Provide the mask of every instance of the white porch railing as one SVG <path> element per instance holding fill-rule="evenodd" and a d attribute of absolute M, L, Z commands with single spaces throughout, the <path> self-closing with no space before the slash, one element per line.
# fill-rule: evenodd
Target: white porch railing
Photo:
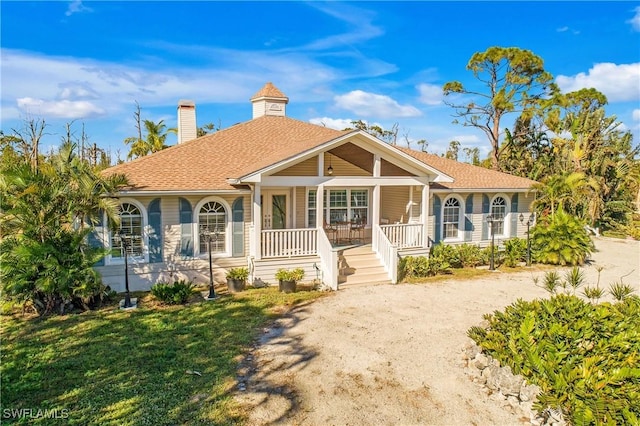
<path fill-rule="evenodd" d="M 398 247 L 390 241 L 380 225 L 374 224 L 372 228 L 372 245 L 377 256 L 380 260 L 391 281 L 392 285 L 397 283 L 398 267 Z M 397 225 L 389 225 L 393 227 Z"/>
<path fill-rule="evenodd" d="M 330 241 L 325 232 L 321 231 L 317 233 L 318 237 L 318 256 L 320 257 L 321 263 L 320 268 L 322 272 L 322 281 L 333 290 L 338 290 L 338 254 L 336 250 L 334 250 Z"/>
<path fill-rule="evenodd" d="M 261 231 L 261 258 L 267 258 L 287 257 L 317 255 L 317 229 L 313 228 L 303 228 L 300 229 L 265 230 Z"/>
<path fill-rule="evenodd" d="M 421 247 L 423 246 L 423 239 L 422 237 L 424 228 L 423 224 L 418 223 L 414 224 L 398 224 L 380 225 L 380 227 L 390 242 L 399 249 Z"/>

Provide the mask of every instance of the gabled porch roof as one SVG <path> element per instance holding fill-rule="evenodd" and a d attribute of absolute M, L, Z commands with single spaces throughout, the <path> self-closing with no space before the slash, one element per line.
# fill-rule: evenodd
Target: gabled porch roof
<path fill-rule="evenodd" d="M 432 182 L 454 182 L 453 178 L 428 164 L 417 159 L 361 130 L 354 130 L 303 151 L 282 160 L 229 181 L 232 184 L 252 183 L 259 182 L 266 176 L 270 176 L 291 166 L 317 156 L 322 153 L 329 152 L 372 173 L 373 165 L 373 156 L 377 155 L 387 163 L 389 169 L 393 168 L 403 171 L 405 175 L 423 178 Z M 362 158 L 362 151 L 371 154 L 369 160 Z"/>

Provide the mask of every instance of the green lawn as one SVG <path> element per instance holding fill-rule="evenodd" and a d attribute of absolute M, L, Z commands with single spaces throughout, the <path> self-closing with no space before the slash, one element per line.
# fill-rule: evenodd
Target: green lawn
<path fill-rule="evenodd" d="M 139 309 L 127 312 L 113 308 L 44 319 L 3 316 L 0 329 L 2 333 L 0 361 L 1 385 L 1 423 L 61 424 L 61 420 L 38 418 L 7 419 L 9 409 L 32 409 L 32 417 L 39 410 L 58 410 L 58 414 L 67 416 L 63 424 L 92 425 L 235 424 L 243 422 L 243 412 L 231 399 L 237 364 L 262 326 L 289 306 L 319 297 L 325 293 L 306 291 L 290 294 L 279 293 L 276 288 L 248 290 L 236 296 L 224 296 L 213 302 L 196 302 L 186 306 L 162 307 L 151 303 L 149 296 L 144 297 Z M 202 376 L 185 373 L 189 370 L 201 372 Z"/>

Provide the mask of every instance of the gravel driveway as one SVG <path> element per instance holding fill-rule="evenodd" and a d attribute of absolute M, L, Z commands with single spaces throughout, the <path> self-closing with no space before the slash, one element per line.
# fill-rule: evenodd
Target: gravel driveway
<path fill-rule="evenodd" d="M 361 425 L 508 425 L 528 424 L 528 419 L 501 406 L 466 376 L 460 362 L 462 349 L 469 340 L 466 336 L 466 329 L 481 322 L 483 314 L 502 308 L 519 298 L 530 299 L 547 296 L 546 292 L 533 284 L 533 278 L 545 273 L 531 270 L 517 273 L 495 272 L 486 277 L 465 281 L 442 281 L 437 283 L 366 286 L 344 289 L 316 302 L 295 309 L 264 332 L 261 342 L 242 364 L 238 399 L 248 410 L 250 424 Z M 640 289 L 640 242 L 600 238 L 595 241 L 598 250 L 593 256 L 593 263 L 585 268 L 588 284 L 595 285 L 598 275 L 597 267 L 602 267 L 600 286 L 605 287 L 624 276 L 624 282 Z"/>

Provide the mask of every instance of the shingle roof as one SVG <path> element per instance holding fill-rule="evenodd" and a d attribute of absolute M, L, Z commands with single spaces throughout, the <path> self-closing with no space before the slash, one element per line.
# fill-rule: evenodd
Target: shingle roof
<path fill-rule="evenodd" d="M 106 174 L 122 173 L 126 174 L 133 189 L 148 191 L 230 190 L 235 188 L 227 182 L 227 178 L 237 178 L 271 165 L 332 140 L 349 132 L 336 130 L 286 117 L 272 116 L 263 116 L 202 137 L 198 138 L 105 170 Z"/>
<path fill-rule="evenodd" d="M 479 189 L 483 190 L 490 189 L 529 189 L 535 181 L 525 178 L 514 176 L 509 174 L 488 169 L 452 160 L 435 155 L 396 146 L 396 148 L 446 174 L 454 178 L 454 182 L 448 183 L 433 183 L 431 189 Z"/>
<path fill-rule="evenodd" d="M 282 93 L 279 89 L 270 82 L 268 82 L 250 99 L 252 100 L 265 97 L 270 98 L 282 98 L 288 100 L 288 97 Z"/>
<path fill-rule="evenodd" d="M 236 189 L 227 179 L 242 177 L 316 147 L 351 132 L 340 131 L 283 116 L 263 116 L 196 139 L 176 145 L 156 153 L 106 169 L 105 174 L 121 173 L 127 175 L 132 189 L 146 191 L 211 191 Z M 395 146 L 399 150 L 453 178 L 453 183 L 433 183 L 432 189 L 477 189 L 481 190 L 500 189 L 528 189 L 535 181 L 447 159 L 431 154 Z M 269 83 L 260 91 L 274 89 L 281 94 L 274 86 Z"/>

